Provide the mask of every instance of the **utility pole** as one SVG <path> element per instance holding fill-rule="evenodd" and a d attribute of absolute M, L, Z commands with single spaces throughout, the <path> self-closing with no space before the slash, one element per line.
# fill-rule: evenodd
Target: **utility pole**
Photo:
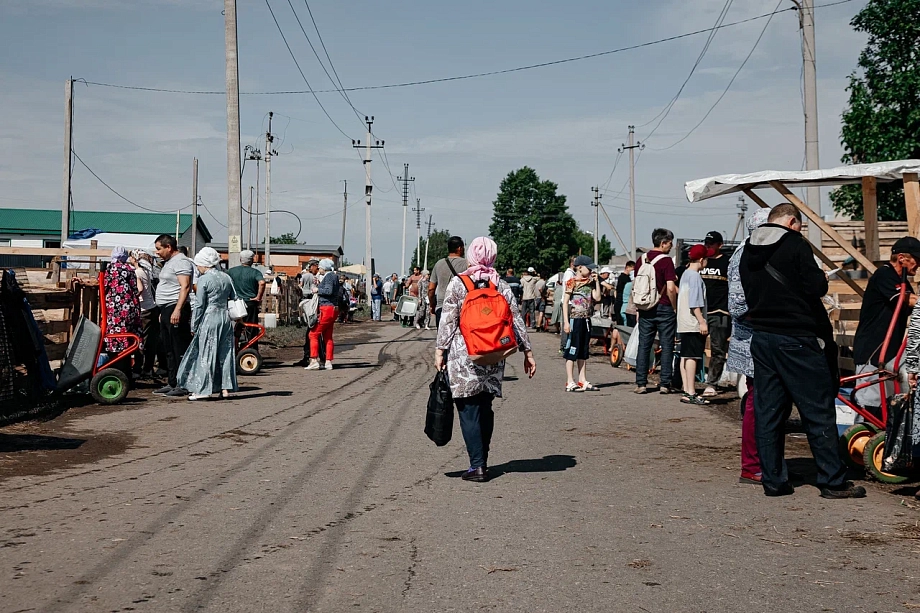
<path fill-rule="evenodd" d="M 249 205 L 248 212 L 249 210 L 249 228 L 247 249 L 252 250 L 252 230 L 253 198 L 253 186 L 250 186 Z"/>
<path fill-rule="evenodd" d="M 420 206 L 420 199 L 416 198 L 417 202 L 416 207 L 411 210 L 416 213 L 417 231 L 417 239 L 416 262 L 417 266 L 420 262 L 421 254 L 421 235 L 420 231 L 421 227 L 421 213 L 426 210 Z"/>
<path fill-rule="evenodd" d="M 344 180 L 344 196 L 343 213 L 342 230 L 341 243 L 341 247 L 344 253 L 345 240 L 346 234 L 346 223 L 348 203 L 347 180 Z"/>
<path fill-rule="evenodd" d="M 404 166 L 404 172 L 403 176 L 397 179 L 403 183 L 403 213 L 402 236 L 401 274 L 405 274 L 407 272 L 405 260 L 406 256 L 406 229 L 408 202 L 409 182 L 414 182 L 416 178 L 408 176 L 409 165 L 407 162 Z"/>
<path fill-rule="evenodd" d="M 61 222 L 61 245 L 62 249 L 69 235 L 70 208 L 71 200 L 72 156 L 72 131 L 73 109 L 73 81 L 72 77 L 65 82 L 64 155 L 64 165 Z M 53 265 L 52 280 L 55 285 L 60 281 L 60 263 L 56 261 Z"/>
<path fill-rule="evenodd" d="M 733 243 L 736 239 L 739 229 L 743 227 L 745 223 L 745 219 L 748 208 L 747 204 L 743 196 L 739 196 L 736 206 L 739 210 L 739 216 L 732 238 Z"/>
<path fill-rule="evenodd" d="M 365 150 L 365 158 L 363 161 L 365 169 L 366 183 L 365 187 L 366 211 L 366 237 L 365 254 L 366 282 L 365 286 L 368 296 L 372 285 L 372 250 L 371 217 L 372 192 L 373 186 L 371 176 L 371 149 L 379 149 L 384 147 L 384 141 L 374 141 L 377 143 L 372 145 L 372 127 L 374 120 L 373 116 L 369 117 L 365 116 L 365 121 L 367 125 L 366 141 L 363 146 Z M 353 141 L 353 148 L 362 148 L 361 141 Z"/>
<path fill-rule="evenodd" d="M 599 187 L 593 187 L 592 190 L 594 194 L 594 198 L 591 205 L 594 209 L 594 230 L 593 234 L 594 252 L 594 263 L 598 266 L 599 253 L 598 242 L 599 222 L 598 224 L 599 216 L 600 200 L 603 196 L 599 192 Z"/>
<path fill-rule="evenodd" d="M 192 205 L 191 248 L 192 257 L 197 253 L 197 227 L 198 213 L 197 209 L 198 205 L 198 162 L 197 158 L 193 158 L 193 174 L 192 197 L 193 201 Z"/>
<path fill-rule="evenodd" d="M 260 164 L 263 158 L 262 154 L 260 150 L 249 145 L 247 145 L 244 150 L 246 153 L 246 160 L 251 161 L 256 161 L 257 167 L 257 178 L 255 188 L 255 200 L 256 204 L 255 213 L 255 252 L 257 255 L 259 240 L 259 219 L 258 221 L 260 206 L 260 179 L 261 173 Z M 249 212 L 250 218 L 250 236 L 252 233 L 252 223 L 253 215 L 252 202 L 250 202 Z"/>
<path fill-rule="evenodd" d="M 806 170 L 818 170 L 820 166 L 819 160 L 818 121 L 814 9 L 814 0 L 792 0 L 798 9 L 802 38 L 804 97 L 805 150 Z M 807 187 L 806 192 L 806 204 L 821 217 L 820 187 Z M 808 238 L 813 245 L 820 247 L 822 232 L 817 224 L 809 223 Z"/>
<path fill-rule="evenodd" d="M 225 30 L 225 43 L 227 123 L 228 201 L 228 268 L 240 265 L 242 219 L 241 180 L 239 83 L 237 32 L 237 11 L 236 0 L 224 0 Z"/>
<path fill-rule="evenodd" d="M 429 250 L 431 232 L 433 225 L 432 219 L 432 215 L 429 215 L 429 220 L 427 224 L 426 251 L 425 249 L 424 265 L 421 270 L 428 270 L 428 266 L 427 266 Z"/>
<path fill-rule="evenodd" d="M 619 151 L 623 153 L 624 149 L 629 151 L 629 177 L 630 199 L 630 220 L 631 242 L 631 259 L 636 260 L 636 250 L 637 246 L 636 241 L 635 202 L 635 160 L 634 151 L 637 149 L 643 149 L 645 144 L 634 142 L 634 135 L 635 127 L 631 124 L 629 127 L 628 144 L 622 145 Z"/>
<path fill-rule="evenodd" d="M 271 128 L 273 112 L 269 112 L 268 123 L 268 130 L 266 133 L 266 149 L 264 157 L 266 164 L 266 198 L 265 221 L 265 255 L 264 264 L 267 268 L 271 269 L 270 254 L 271 243 L 270 228 L 270 222 L 271 184 L 271 159 L 277 152 L 272 149 L 272 146 L 274 138 L 271 132 Z"/>

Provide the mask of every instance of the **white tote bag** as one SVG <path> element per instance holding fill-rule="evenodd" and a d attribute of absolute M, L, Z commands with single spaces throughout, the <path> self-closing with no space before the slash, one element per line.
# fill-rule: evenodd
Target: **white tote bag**
<path fill-rule="evenodd" d="M 639 334 L 638 325 L 633 328 L 633 332 L 630 335 L 626 348 L 624 358 L 628 364 L 634 367 L 636 366 L 639 344 Z"/>
<path fill-rule="evenodd" d="M 247 302 L 241 299 L 230 299 L 228 302 L 228 310 L 230 319 L 236 321 L 244 318 L 248 315 Z"/>

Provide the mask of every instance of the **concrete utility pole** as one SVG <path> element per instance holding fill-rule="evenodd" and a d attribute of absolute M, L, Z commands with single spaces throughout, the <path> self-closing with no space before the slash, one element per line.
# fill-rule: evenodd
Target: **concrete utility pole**
<path fill-rule="evenodd" d="M 348 203 L 347 180 L 344 180 L 344 193 L 343 216 L 342 227 L 341 246 L 344 255 L 344 251 L 346 232 L 346 223 Z"/>
<path fill-rule="evenodd" d="M 594 194 L 594 199 L 591 205 L 594 209 L 594 220 L 593 245 L 594 262 L 597 266 L 599 257 L 598 239 L 599 225 L 598 221 L 599 217 L 600 200 L 602 196 L 599 192 L 599 187 L 593 187 L 592 190 Z"/>
<path fill-rule="evenodd" d="M 417 229 L 417 239 L 416 262 L 417 265 L 420 264 L 421 252 L 421 235 L 420 231 L 421 227 L 421 213 L 426 210 L 420 206 L 420 199 L 417 198 L 417 203 L 416 207 L 411 210 L 416 213 Z"/>
<path fill-rule="evenodd" d="M 407 272 L 405 260 L 406 258 L 406 229 L 408 202 L 409 182 L 414 182 L 416 178 L 408 176 L 409 165 L 407 162 L 404 166 L 404 172 L 403 176 L 397 179 L 403 183 L 403 213 L 402 236 L 401 274 L 405 274 Z"/>
<path fill-rule="evenodd" d="M 198 213 L 197 209 L 198 205 L 198 162 L 197 158 L 193 158 L 193 172 L 192 195 L 193 203 L 192 201 L 191 251 L 193 258 L 197 251 L 197 227 Z"/>
<path fill-rule="evenodd" d="M 276 151 L 273 151 L 272 146 L 274 137 L 271 132 L 271 125 L 273 116 L 273 112 L 269 112 L 268 123 L 268 130 L 266 133 L 266 149 L 264 157 L 266 164 L 266 198 L 265 221 L 265 255 L 264 264 L 267 268 L 271 268 L 270 255 L 271 242 L 270 229 L 270 222 L 271 184 L 271 160 Z"/>
<path fill-rule="evenodd" d="M 260 208 L 260 180 L 261 172 L 260 165 L 263 158 L 261 151 L 249 145 L 245 146 L 246 160 L 251 161 L 256 161 L 257 167 L 257 178 L 255 188 L 255 200 L 256 204 L 255 213 L 255 249 L 254 251 L 257 255 L 259 240 L 259 220 L 258 220 Z M 252 202 L 250 202 L 249 214 L 250 216 L 250 236 L 252 233 L 253 228 L 252 225 L 253 215 Z M 250 243 L 250 248 L 253 246 Z"/>
<path fill-rule="evenodd" d="M 427 266 L 428 259 L 430 240 L 431 232 L 433 225 L 432 219 L 432 215 L 429 215 L 429 220 L 427 224 L 426 251 L 425 249 L 424 265 L 421 270 L 428 270 L 428 264 Z"/>
<path fill-rule="evenodd" d="M 805 154 L 807 171 L 820 169 L 819 150 L 815 36 L 814 9 L 814 0 L 792 0 L 798 8 L 802 38 L 804 91 Z M 808 187 L 806 191 L 806 204 L 821 217 L 820 187 Z M 809 223 L 808 237 L 812 244 L 820 247 L 822 231 L 817 224 Z"/>
<path fill-rule="evenodd" d="M 66 81 L 65 88 L 64 165 L 62 207 L 61 246 L 62 248 L 69 235 L 72 165 L 71 161 L 72 155 L 72 131 L 73 109 L 73 81 L 72 77 Z M 59 264 L 54 267 L 59 271 Z"/>
<path fill-rule="evenodd" d="M 247 249 L 252 250 L 252 230 L 253 198 L 253 186 L 250 186 L 249 203 L 249 228 Z"/>
<path fill-rule="evenodd" d="M 735 241 L 739 230 L 744 226 L 746 214 L 748 207 L 746 202 L 743 196 L 739 196 L 736 206 L 739 210 L 739 217 L 734 231 L 732 237 L 732 242 Z M 744 233 L 742 230 L 742 236 Z"/>
<path fill-rule="evenodd" d="M 232 268 L 240 264 L 242 217 L 241 182 L 240 128 L 238 50 L 237 39 L 237 13 L 236 0 L 224 0 L 225 29 L 226 93 L 227 112 L 228 212 L 228 267 Z"/>
<path fill-rule="evenodd" d="M 372 255 L 372 242 L 371 215 L 372 193 L 373 186 L 371 176 L 371 149 L 379 149 L 384 147 L 384 141 L 377 141 L 372 145 L 371 139 L 372 135 L 372 127 L 374 120 L 373 116 L 369 117 L 365 116 L 365 121 L 367 125 L 366 141 L 363 146 L 365 150 L 365 158 L 363 161 L 365 168 L 366 183 L 365 187 L 366 211 L 366 240 L 365 253 L 366 283 L 365 287 L 369 296 L 369 291 L 372 286 L 372 270 L 373 266 Z M 361 141 L 353 141 L 353 148 L 362 148 Z"/>
<path fill-rule="evenodd" d="M 634 141 L 634 133 L 635 127 L 630 124 L 629 129 L 628 144 L 622 145 L 619 151 L 621 152 L 625 150 L 629 150 L 629 177 L 630 199 L 630 218 L 631 240 L 631 259 L 635 260 L 637 247 L 636 240 L 635 203 L 635 158 L 634 153 L 635 149 L 643 149 L 645 145 Z"/>

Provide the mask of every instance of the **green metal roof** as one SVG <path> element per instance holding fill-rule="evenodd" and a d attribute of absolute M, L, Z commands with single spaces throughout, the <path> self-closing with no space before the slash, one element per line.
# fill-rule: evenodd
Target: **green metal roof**
<path fill-rule="evenodd" d="M 105 232 L 136 234 L 174 234 L 176 230 L 176 215 L 168 213 L 77 211 L 72 213 L 70 222 L 71 232 L 95 227 Z M 41 209 L 22 209 L 0 208 L 0 233 L 26 235 L 59 235 L 61 230 L 61 212 L 57 210 Z M 185 234 L 192 226 L 192 214 L 180 214 L 179 219 L 180 236 Z M 210 242 L 212 236 L 199 216 L 198 223 L 199 232 L 205 242 Z"/>

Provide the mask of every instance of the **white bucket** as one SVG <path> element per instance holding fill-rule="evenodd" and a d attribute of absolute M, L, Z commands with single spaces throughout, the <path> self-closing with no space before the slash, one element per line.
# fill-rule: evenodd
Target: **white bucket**
<path fill-rule="evenodd" d="M 263 316 L 263 324 L 266 329 L 273 328 L 277 328 L 277 315 L 273 313 L 265 313 Z"/>

